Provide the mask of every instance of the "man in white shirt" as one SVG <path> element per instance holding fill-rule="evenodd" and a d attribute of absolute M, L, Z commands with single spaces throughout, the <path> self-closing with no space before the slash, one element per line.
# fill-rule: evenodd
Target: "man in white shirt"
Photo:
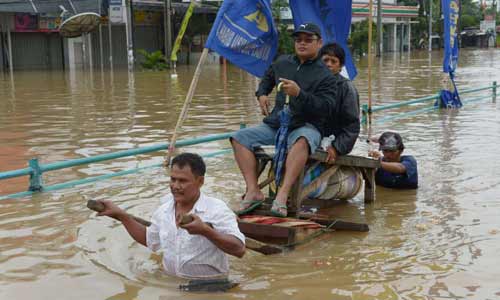
<path fill-rule="evenodd" d="M 155 251 L 161 250 L 163 253 L 163 265 L 167 273 L 184 278 L 210 278 L 227 276 L 229 269 L 228 259 L 225 253 L 241 258 L 245 252 L 245 237 L 239 230 L 235 214 L 222 200 L 206 196 L 199 190 L 204 183 L 205 165 L 201 157 L 195 154 L 183 153 L 174 158 L 172 162 L 170 186 L 172 194 L 162 199 L 162 204 L 154 213 L 151 220 L 151 226 L 147 227 L 138 222 L 124 211 L 110 201 L 101 201 L 105 206 L 105 210 L 97 215 L 102 216 L 108 216 L 120 220 L 131 236 L 139 243 Z M 194 218 L 189 224 L 180 224 L 181 217 L 188 214 Z"/>

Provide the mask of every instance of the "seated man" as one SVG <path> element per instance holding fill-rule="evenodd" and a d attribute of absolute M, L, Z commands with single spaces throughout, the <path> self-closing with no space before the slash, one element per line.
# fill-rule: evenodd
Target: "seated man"
<path fill-rule="evenodd" d="M 320 51 L 319 55 L 324 63 L 332 72 L 336 78 L 338 83 L 337 90 L 337 104 L 330 121 L 329 131 L 326 136 L 334 135 L 334 139 L 327 149 L 328 154 L 327 161 L 332 162 L 340 155 L 346 155 L 352 150 L 360 132 L 359 105 L 359 96 L 357 90 L 349 79 L 345 78 L 340 74 L 345 62 L 345 51 L 338 43 L 331 43 L 324 46 Z"/>
<path fill-rule="evenodd" d="M 418 181 L 417 162 L 413 156 L 403 156 L 401 155 L 404 149 L 404 145 L 401 137 L 398 133 L 390 132 L 384 132 L 379 138 L 379 150 L 382 150 L 383 155 L 378 151 L 374 150 L 369 152 L 369 156 L 380 159 L 381 166 L 377 171 L 375 176 L 376 184 L 389 188 L 402 189 L 414 189 L 418 188 Z"/>
<path fill-rule="evenodd" d="M 234 151 L 236 160 L 246 183 L 246 192 L 241 205 L 240 214 L 248 212 L 257 207 L 264 201 L 264 195 L 259 189 L 257 181 L 256 159 L 252 147 L 275 144 L 276 133 L 280 126 L 279 113 L 284 107 L 286 95 L 290 97 L 291 120 L 289 125 L 288 146 L 288 153 L 285 164 L 285 173 L 272 207 L 271 211 L 274 215 L 282 217 L 287 216 L 287 202 L 289 193 L 293 184 L 306 164 L 309 154 L 314 152 L 318 146 L 322 137 L 325 133 L 331 111 L 335 109 L 336 81 L 334 77 L 317 56 L 322 44 L 320 28 L 314 24 L 308 23 L 299 26 L 293 34 L 295 42 L 295 55 L 285 55 L 278 58 L 267 71 L 262 80 L 256 93 L 262 114 L 266 116 L 263 124 L 256 127 L 243 129 L 233 135 L 231 141 Z M 282 81 L 282 92 L 277 92 L 274 109 L 269 114 L 269 93 Z"/>
<path fill-rule="evenodd" d="M 149 248 L 153 251 L 163 250 L 163 266 L 168 274 L 185 278 L 211 278 L 223 276 L 227 276 L 229 269 L 228 259 L 225 253 L 241 258 L 245 252 L 245 237 L 239 230 L 235 215 L 223 201 L 203 194 L 200 189 L 204 182 L 205 165 L 201 157 L 195 154 L 183 153 L 173 159 L 172 164 L 170 186 L 171 194 L 162 199 L 162 204 L 154 213 L 149 227 L 140 224 L 124 211 L 110 201 L 101 201 L 106 209 L 97 215 L 102 216 L 107 216 L 120 220 L 131 236 L 139 243 Z M 181 215 L 190 214 L 194 220 L 187 224 L 180 225 Z"/>

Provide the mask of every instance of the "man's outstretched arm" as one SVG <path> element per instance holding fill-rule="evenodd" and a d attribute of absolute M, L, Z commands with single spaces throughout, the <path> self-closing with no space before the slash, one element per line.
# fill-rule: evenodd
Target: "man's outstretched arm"
<path fill-rule="evenodd" d="M 146 238 L 146 226 L 140 223 L 127 213 L 112 202 L 110 201 L 98 201 L 104 205 L 104 210 L 98 213 L 98 216 L 107 216 L 115 219 L 121 222 L 124 226 L 132 238 L 139 243 L 147 247 Z"/>

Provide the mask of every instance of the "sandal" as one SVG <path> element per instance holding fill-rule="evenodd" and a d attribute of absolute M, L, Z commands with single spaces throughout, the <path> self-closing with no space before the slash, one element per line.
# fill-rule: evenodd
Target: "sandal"
<path fill-rule="evenodd" d="M 287 216 L 287 205 L 285 204 L 279 203 L 278 201 L 274 200 L 272 204 L 272 206 L 270 212 L 273 216 L 283 218 Z"/>
<path fill-rule="evenodd" d="M 254 210 L 260 206 L 264 203 L 264 200 L 242 200 L 242 201 L 240 205 L 240 210 L 236 212 L 236 216 L 237 214 L 238 216 L 246 214 Z"/>

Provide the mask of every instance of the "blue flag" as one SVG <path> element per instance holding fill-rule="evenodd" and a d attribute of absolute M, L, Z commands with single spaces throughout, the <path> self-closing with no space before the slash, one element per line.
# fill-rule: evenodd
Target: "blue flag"
<path fill-rule="evenodd" d="M 304 23 L 313 23 L 321 27 L 323 43 L 335 42 L 342 46 L 346 54 L 345 66 L 351 80 L 356 77 L 357 71 L 347 44 L 347 40 L 349 35 L 352 15 L 352 0 L 290 0 L 289 2 L 292 12 L 295 28 Z"/>
<path fill-rule="evenodd" d="M 205 47 L 210 49 L 220 54 L 234 64 L 246 71 L 258 77 L 262 77 L 265 72 L 272 62 L 276 54 L 278 43 L 278 35 L 274 25 L 269 0 L 225 0 L 218 12 L 217 17 L 207 40 Z"/>
<path fill-rule="evenodd" d="M 458 40 L 457 36 L 458 30 L 457 25 L 459 14 L 459 7 L 458 0 L 442 0 L 442 10 L 444 18 L 444 49 L 443 72 L 452 74 L 456 68 L 458 60 L 459 49 L 458 48 Z"/>

